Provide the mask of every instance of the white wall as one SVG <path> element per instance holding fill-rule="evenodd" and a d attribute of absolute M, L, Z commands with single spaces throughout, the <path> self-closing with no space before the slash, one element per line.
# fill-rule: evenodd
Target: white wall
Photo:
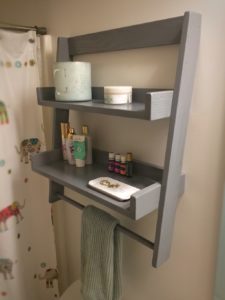
<path fill-rule="evenodd" d="M 215 271 L 219 222 L 224 174 L 224 157 L 225 67 L 225 37 L 224 33 L 225 23 L 224 13 L 225 1 L 192 0 L 168 1 L 138 0 L 111 1 L 99 0 L 93 1 L 81 0 L 15 1 L 9 0 L 1 6 L 0 20 L 16 23 L 45 25 L 53 36 L 70 36 L 98 31 L 181 15 L 188 10 L 196 11 L 202 14 L 202 31 L 199 57 L 186 143 L 183 168 L 187 175 L 186 191 L 180 202 L 177 212 L 174 235 L 170 260 L 158 269 L 151 268 L 152 252 L 128 238 L 124 238 L 124 276 L 128 300 L 145 300 L 149 299 L 160 300 L 212 300 Z M 93 85 L 116 84 L 131 84 L 136 87 L 150 86 L 155 87 L 173 87 L 177 50 L 174 46 L 160 49 L 156 48 L 110 54 L 92 55 L 82 58 L 93 62 Z M 164 155 L 168 121 L 166 120 L 150 123 L 145 121 L 106 116 L 73 113 L 70 120 L 78 128 L 79 122 L 89 124 L 96 145 L 101 149 L 125 152 L 129 150 L 133 152 L 136 158 L 162 164 Z M 79 277 L 79 259 L 80 211 L 67 205 L 57 204 L 56 212 L 57 216 L 57 243 L 62 289 Z M 149 238 L 154 238 L 156 214 L 154 213 L 137 222 L 133 222 L 116 215 L 126 225 Z M 73 192 L 72 196 L 85 204 L 90 201 Z"/>
<path fill-rule="evenodd" d="M 223 197 L 223 203 L 221 215 L 222 218 L 220 228 L 220 237 L 218 253 L 217 262 L 216 282 L 215 287 L 215 295 L 214 300 L 221 300 L 225 299 L 224 279 L 225 277 L 225 255 L 224 257 L 225 249 L 225 202 L 225 197 Z"/>

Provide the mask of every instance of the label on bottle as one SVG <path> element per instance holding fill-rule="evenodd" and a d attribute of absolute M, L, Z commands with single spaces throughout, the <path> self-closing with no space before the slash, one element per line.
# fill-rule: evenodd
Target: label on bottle
<path fill-rule="evenodd" d="M 108 163 L 108 171 L 110 172 L 114 172 L 114 161 L 113 160 L 109 160 Z"/>
<path fill-rule="evenodd" d="M 126 164 L 125 163 L 121 163 L 120 166 L 120 174 L 122 175 L 126 175 Z"/>
<path fill-rule="evenodd" d="M 115 161 L 114 166 L 114 172 L 119 174 L 120 172 L 120 162 Z"/>

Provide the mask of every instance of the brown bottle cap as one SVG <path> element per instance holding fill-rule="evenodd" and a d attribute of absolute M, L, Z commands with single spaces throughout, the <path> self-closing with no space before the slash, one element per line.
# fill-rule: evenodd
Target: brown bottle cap
<path fill-rule="evenodd" d="M 68 138 L 72 138 L 73 136 L 74 134 L 75 136 L 75 129 L 73 128 L 69 128 L 68 137 Z"/>
<path fill-rule="evenodd" d="M 87 125 L 83 125 L 82 128 L 82 134 L 86 136 L 88 135 L 88 126 Z"/>
<path fill-rule="evenodd" d="M 126 156 L 126 160 L 128 161 L 132 161 L 133 160 L 133 156 L 131 152 L 128 152 Z"/>

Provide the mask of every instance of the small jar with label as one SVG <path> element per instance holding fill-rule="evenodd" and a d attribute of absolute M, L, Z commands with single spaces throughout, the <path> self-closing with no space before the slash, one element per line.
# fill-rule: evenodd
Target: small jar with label
<path fill-rule="evenodd" d="M 115 157 L 114 168 L 114 172 L 118 174 L 120 174 L 120 154 L 116 154 Z"/>
<path fill-rule="evenodd" d="M 121 158 L 120 167 L 120 174 L 122 175 L 126 175 L 126 155 L 121 155 L 120 160 Z"/>
<path fill-rule="evenodd" d="M 110 172 L 114 172 L 114 168 L 115 162 L 114 163 L 115 158 L 115 154 L 113 152 L 109 152 L 108 163 L 108 171 Z"/>

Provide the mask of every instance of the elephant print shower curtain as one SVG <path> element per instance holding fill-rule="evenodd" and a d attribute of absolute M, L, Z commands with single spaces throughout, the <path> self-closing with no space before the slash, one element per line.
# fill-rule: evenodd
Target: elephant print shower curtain
<path fill-rule="evenodd" d="M 45 141 L 42 120 L 42 112 L 36 101 L 36 88 L 39 84 L 39 39 L 33 31 L 22 33 L 16 33 L 8 31 L 0 30 L 0 299 L 11 300 L 49 300 L 58 298 L 58 277 L 53 230 L 51 215 L 51 208 L 48 202 L 48 181 L 31 171 L 30 155 L 45 150 Z"/>

